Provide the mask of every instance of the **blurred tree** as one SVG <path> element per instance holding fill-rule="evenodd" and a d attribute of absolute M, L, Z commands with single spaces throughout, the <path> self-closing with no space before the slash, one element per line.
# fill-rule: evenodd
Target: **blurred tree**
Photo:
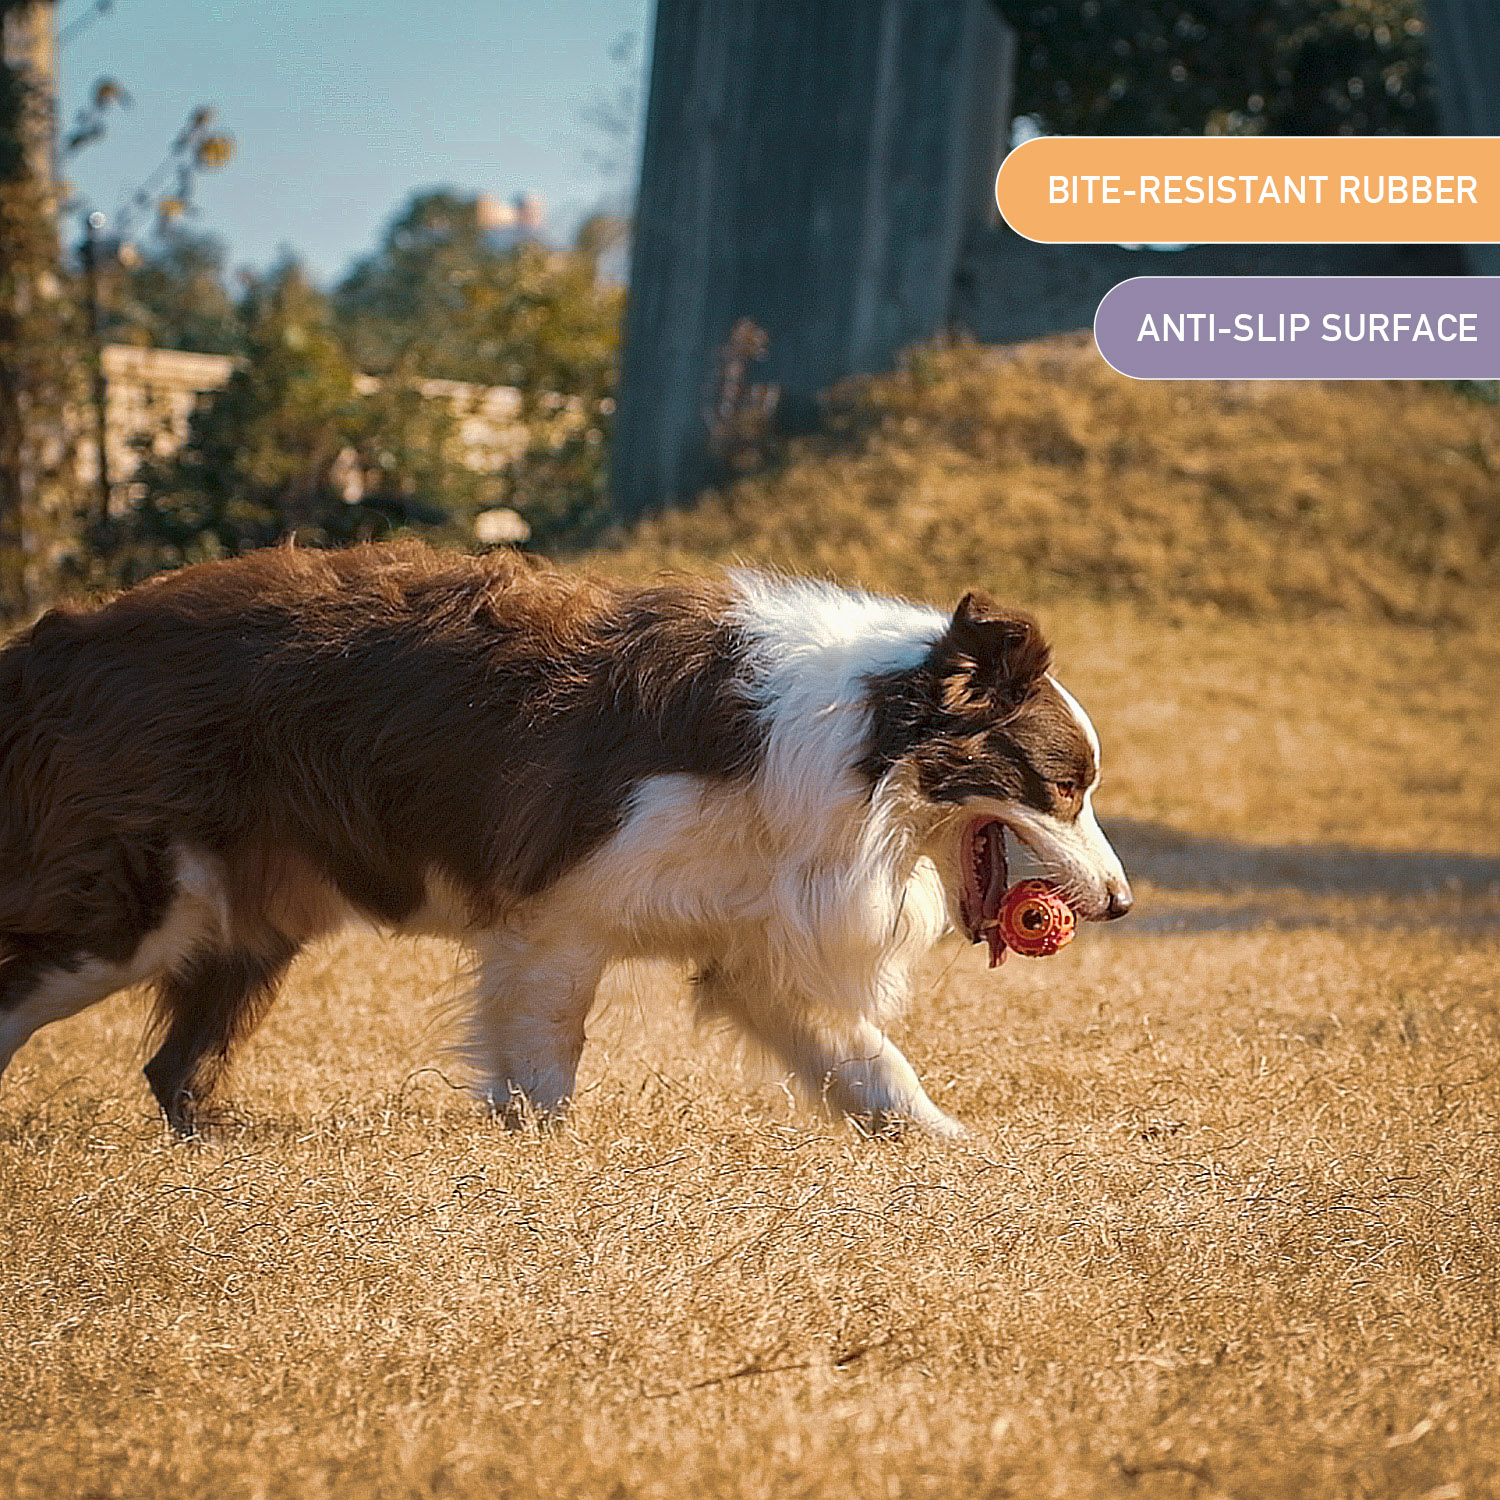
<path fill-rule="evenodd" d="M 103 317 L 103 333 L 106 340 L 207 353 L 235 354 L 243 351 L 244 333 L 239 312 L 226 286 L 227 252 L 222 242 L 211 234 L 196 234 L 175 223 L 149 241 L 134 263 L 119 265 L 110 278 L 112 284 Z"/>
<path fill-rule="evenodd" d="M 293 262 L 251 286 L 237 309 L 223 292 L 223 254 L 215 242 L 172 228 L 140 267 L 118 273 L 114 336 L 241 353 L 244 363 L 223 390 L 204 400 L 183 449 L 167 460 L 144 450 L 129 508 L 89 536 L 113 581 L 128 582 L 164 567 L 266 544 L 292 533 L 305 542 L 334 544 L 408 528 L 473 544 L 475 516 L 503 505 L 520 509 L 543 541 L 573 538 L 596 531 L 604 518 L 605 455 L 611 419 L 622 290 L 597 283 L 597 264 L 624 232 L 619 221 L 599 214 L 582 226 L 575 249 L 557 252 L 532 237 L 486 233 L 475 200 L 444 191 L 417 194 L 393 222 L 375 253 L 356 265 L 330 299 L 322 296 Z M 507 385 L 519 394 L 515 434 L 492 434 L 493 471 L 473 470 L 470 418 L 485 428 L 497 419 L 486 392 Z M 464 382 L 469 389 L 431 387 L 433 379 Z"/>
<path fill-rule="evenodd" d="M 521 396 L 519 419 L 527 433 L 524 451 L 505 475 L 503 499 L 524 515 L 537 541 L 548 546 L 593 535 L 604 520 L 605 457 L 612 422 L 623 290 L 598 278 L 599 259 L 617 245 L 625 229 L 620 219 L 600 213 L 583 222 L 572 250 L 553 250 L 537 238 L 485 230 L 477 198 L 437 189 L 415 195 L 394 219 L 375 253 L 356 264 L 334 293 L 333 304 L 346 347 L 360 369 L 399 380 L 435 377 L 514 387 Z"/>
<path fill-rule="evenodd" d="M 197 180 L 203 172 L 219 170 L 233 157 L 233 137 L 215 127 L 215 112 L 205 105 L 192 110 L 159 164 L 111 216 L 96 209 L 64 184 L 64 209 L 78 213 L 83 234 L 77 247 L 87 363 L 89 369 L 96 463 L 94 518 L 83 534 L 94 545 L 105 545 L 114 532 L 110 515 L 117 501 L 110 462 L 108 389 L 103 357 L 104 343 L 110 336 L 121 337 L 119 309 L 110 305 L 110 291 L 118 291 L 118 271 L 138 266 L 139 256 L 129 238 L 143 216 L 154 215 L 159 235 L 167 235 L 179 217 L 192 211 Z M 96 82 L 86 105 L 79 109 L 60 147 L 65 161 L 105 136 L 111 111 L 131 106 L 130 94 L 115 79 L 103 78 Z"/>
<path fill-rule="evenodd" d="M 332 303 L 350 353 L 361 369 L 373 374 L 420 370 L 426 376 L 494 382 L 496 349 L 475 347 L 475 299 L 480 283 L 503 275 L 511 253 L 493 248 L 479 221 L 479 200 L 443 188 L 416 193 L 392 221 L 374 253 L 358 261 L 335 290 Z"/>
<path fill-rule="evenodd" d="M 0 622 L 24 617 L 51 596 L 66 565 L 78 495 L 66 414 L 80 398 L 75 321 L 59 272 L 52 183 L 51 6 L 38 0 L 0 0 L 0 333 Z"/>
<path fill-rule="evenodd" d="M 1064 133 L 1219 133 L 1238 134 L 1429 133 L 1437 129 L 1435 97 L 1419 0 L 1042 0 L 995 0 L 1018 34 L 1017 114 L 1034 116 L 1046 130 Z"/>
<path fill-rule="evenodd" d="M 362 392 L 325 300 L 295 263 L 286 261 L 249 289 L 243 304 L 244 364 L 194 415 L 186 445 L 165 461 L 144 453 L 137 501 L 94 542 L 117 581 L 128 583 L 164 567 L 263 546 L 291 536 L 312 544 L 339 544 L 413 527 L 464 536 L 460 521 L 485 499 L 479 479 L 464 468 L 456 454 L 457 418 L 445 402 L 424 401 L 414 392 Z"/>
<path fill-rule="evenodd" d="M 558 253 L 523 244 L 515 250 L 504 275 L 479 285 L 474 303 L 481 345 L 494 351 L 503 382 L 515 386 L 521 395 L 521 417 L 528 431 L 528 446 L 512 467 L 509 502 L 528 521 L 535 544 L 555 551 L 589 544 L 609 522 L 610 510 L 607 499 L 608 453 L 613 430 L 624 291 L 620 285 L 599 282 L 597 260 L 621 231 L 617 220 L 597 215 L 582 225 L 573 251 Z"/>

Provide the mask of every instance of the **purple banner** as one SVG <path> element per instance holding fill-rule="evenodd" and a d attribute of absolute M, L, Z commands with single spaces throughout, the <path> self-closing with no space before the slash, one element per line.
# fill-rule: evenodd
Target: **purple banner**
<path fill-rule="evenodd" d="M 1101 354 L 1117 371 L 1138 379 L 1500 379 L 1500 277 L 1136 277 L 1112 288 L 1097 309 L 1093 331 Z"/>

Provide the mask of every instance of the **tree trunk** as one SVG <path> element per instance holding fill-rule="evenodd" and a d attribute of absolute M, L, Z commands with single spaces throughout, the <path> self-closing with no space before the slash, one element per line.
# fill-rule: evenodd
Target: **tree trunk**
<path fill-rule="evenodd" d="M 0 622 L 22 619 L 36 605 L 37 577 L 31 552 L 41 494 L 41 468 L 48 393 L 61 385 L 46 378 L 41 365 L 57 365 L 63 357 L 55 338 L 46 338 L 47 300 L 57 289 L 52 179 L 51 5 L 37 0 L 0 0 L 0 269 Z M 53 433 L 53 448 L 61 444 L 61 432 Z M 61 410 L 50 414 L 61 422 Z"/>

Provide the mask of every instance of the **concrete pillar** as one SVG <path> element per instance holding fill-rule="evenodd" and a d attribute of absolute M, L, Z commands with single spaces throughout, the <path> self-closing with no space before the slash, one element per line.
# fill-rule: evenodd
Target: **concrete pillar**
<path fill-rule="evenodd" d="M 967 233 L 990 216 L 993 180 L 1008 129 L 1013 36 L 985 0 L 658 0 L 642 173 L 637 205 L 613 482 L 617 510 L 630 519 L 692 494 L 709 472 L 707 411 L 713 406 L 720 355 L 740 319 L 750 319 L 765 335 L 765 359 L 752 361 L 751 379 L 780 389 L 779 422 L 792 431 L 812 424 L 818 392 L 847 375 L 886 367 L 902 348 L 942 330 L 950 316 L 960 252 Z"/>

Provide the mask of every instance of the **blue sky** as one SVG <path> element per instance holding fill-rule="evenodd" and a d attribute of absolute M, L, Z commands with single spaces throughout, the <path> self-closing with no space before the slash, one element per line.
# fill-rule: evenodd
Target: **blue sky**
<path fill-rule="evenodd" d="M 113 115 L 108 138 L 65 163 L 62 173 L 98 207 L 109 213 L 153 169 L 193 105 L 209 103 L 236 140 L 236 157 L 223 171 L 201 178 L 195 227 L 214 231 L 229 243 L 235 263 L 265 266 L 284 245 L 296 250 L 320 279 L 333 278 L 373 242 L 385 221 L 413 188 L 444 183 L 505 198 L 526 189 L 547 202 L 549 232 L 561 236 L 591 207 L 628 184 L 604 179 L 587 157 L 605 143 L 581 113 L 633 80 L 648 50 L 651 0 L 461 0 L 421 7 L 389 0 L 114 0 L 114 6 L 63 46 L 57 56 L 59 106 L 64 127 L 100 76 L 116 77 L 133 95 L 133 108 Z M 58 34 L 91 8 L 92 0 L 58 0 Z M 626 32 L 636 36 L 636 70 L 611 59 L 611 45 Z"/>

